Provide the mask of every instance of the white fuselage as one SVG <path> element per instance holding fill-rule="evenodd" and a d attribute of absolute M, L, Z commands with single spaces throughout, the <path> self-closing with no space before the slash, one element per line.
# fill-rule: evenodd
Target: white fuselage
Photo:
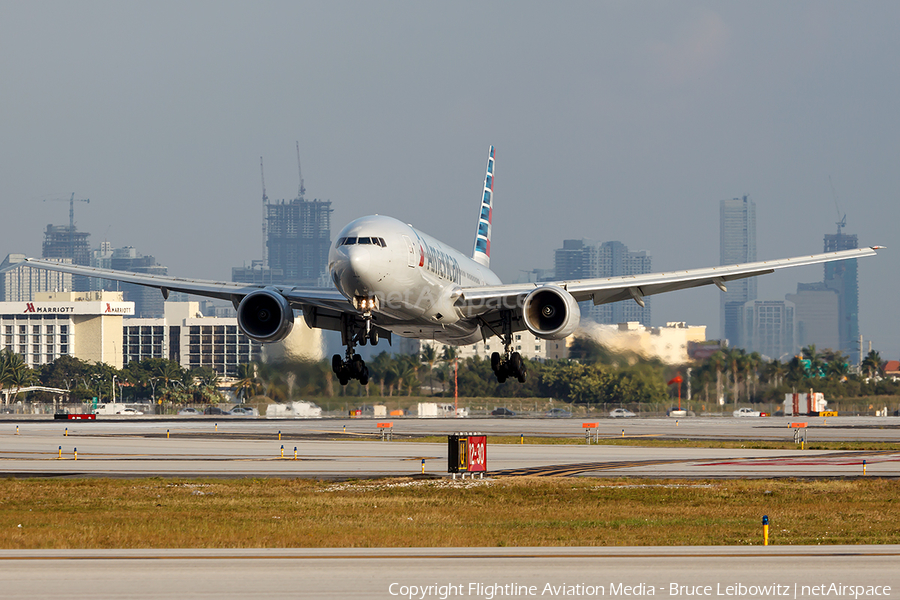
<path fill-rule="evenodd" d="M 467 318 L 454 304 L 461 288 L 501 284 L 500 279 L 489 269 L 449 246 L 391 217 L 375 215 L 356 219 L 341 230 L 329 252 L 329 271 L 336 287 L 356 307 L 361 299 L 375 299 L 376 305 L 372 312 L 375 325 L 405 337 L 432 339 L 451 344 L 469 344 L 481 340 L 480 330 L 476 321 Z"/>

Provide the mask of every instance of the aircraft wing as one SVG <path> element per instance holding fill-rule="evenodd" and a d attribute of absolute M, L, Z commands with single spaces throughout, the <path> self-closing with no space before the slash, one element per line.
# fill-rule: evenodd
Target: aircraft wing
<path fill-rule="evenodd" d="M 313 288 L 300 288 L 291 286 L 207 281 L 146 274 L 132 273 L 121 271 L 60 263 L 30 258 L 26 258 L 25 264 L 30 267 L 70 273 L 76 275 L 119 281 L 160 289 L 164 297 L 168 297 L 169 292 L 180 292 L 205 297 L 216 298 L 230 301 L 237 307 L 243 297 L 256 290 L 269 288 L 278 290 L 290 303 L 293 308 L 302 310 L 310 306 L 337 312 L 354 314 L 358 312 L 345 297 L 335 289 Z"/>
<path fill-rule="evenodd" d="M 544 285 L 554 285 L 564 288 L 579 302 L 590 300 L 596 305 L 631 299 L 641 302 L 643 297 L 671 291 L 687 289 L 713 284 L 725 291 L 727 282 L 770 273 L 780 269 L 863 257 L 875 255 L 880 246 L 862 248 L 798 257 L 672 272 L 603 278 L 465 288 L 460 289 L 456 305 L 470 316 L 482 315 L 506 308 L 521 308 L 523 297 L 533 290 Z"/>

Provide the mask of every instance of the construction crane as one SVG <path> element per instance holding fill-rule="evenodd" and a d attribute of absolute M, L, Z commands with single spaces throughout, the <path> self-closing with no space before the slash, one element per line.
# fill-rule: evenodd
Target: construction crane
<path fill-rule="evenodd" d="M 74 202 L 76 201 L 88 203 L 91 201 L 90 200 L 81 198 L 76 199 L 74 191 L 69 199 L 60 198 L 54 199 L 46 199 L 43 201 L 67 201 L 70 203 L 69 214 L 69 230 L 73 232 L 74 230 Z"/>
<path fill-rule="evenodd" d="M 296 144 L 298 163 L 298 170 L 300 178 L 300 182 L 298 194 L 298 199 L 302 201 L 304 197 L 305 192 L 304 181 L 302 177 L 302 171 L 300 163 L 299 141 L 297 141 Z"/>
<path fill-rule="evenodd" d="M 265 186 L 263 164 L 263 156 L 260 159 L 260 164 L 262 187 L 263 218 L 262 223 L 262 260 L 263 268 L 267 267 L 267 221 L 268 215 L 267 211 L 268 199 L 266 192 Z"/>
<path fill-rule="evenodd" d="M 831 177 L 829 174 L 829 182 L 832 192 L 835 203 L 836 208 L 839 221 L 836 222 L 837 228 L 837 234 L 840 236 L 842 232 L 842 228 L 846 227 L 847 219 L 846 213 L 841 217 L 841 212 L 839 208 L 836 192 L 831 179 Z"/>

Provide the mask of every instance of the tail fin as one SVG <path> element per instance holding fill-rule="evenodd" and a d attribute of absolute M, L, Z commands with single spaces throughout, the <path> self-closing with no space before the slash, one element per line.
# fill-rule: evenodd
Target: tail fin
<path fill-rule="evenodd" d="M 494 166 L 494 147 L 490 146 L 480 212 L 473 254 L 473 259 L 480 264 L 489 268 L 490 264 L 490 256 L 492 212 Z"/>

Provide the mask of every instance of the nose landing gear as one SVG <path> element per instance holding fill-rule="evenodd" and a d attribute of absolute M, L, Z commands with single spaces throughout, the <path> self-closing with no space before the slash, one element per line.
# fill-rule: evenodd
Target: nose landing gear
<path fill-rule="evenodd" d="M 366 303 L 359 301 L 360 306 L 365 309 L 362 316 L 363 321 L 361 325 L 358 319 L 348 315 L 343 317 L 342 340 L 347 349 L 344 359 L 338 353 L 332 356 L 332 370 L 337 375 L 341 385 L 347 385 L 351 379 L 357 380 L 362 385 L 367 385 L 369 378 L 369 370 L 364 361 L 359 354 L 354 353 L 354 348 L 357 343 L 362 346 L 371 343 L 374 347 L 379 342 L 378 330 L 372 325 L 372 309 L 375 305 L 374 300 L 367 300 Z"/>

